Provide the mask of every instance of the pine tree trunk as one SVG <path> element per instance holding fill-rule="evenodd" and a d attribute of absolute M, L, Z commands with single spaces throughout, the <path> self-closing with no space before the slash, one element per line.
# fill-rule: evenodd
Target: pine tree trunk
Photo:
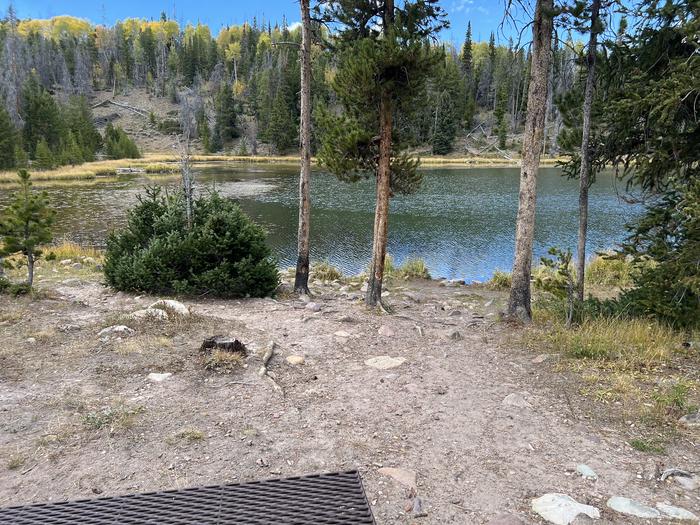
<path fill-rule="evenodd" d="M 523 154 L 520 180 L 519 203 L 516 228 L 515 257 L 512 274 L 512 281 L 508 306 L 508 316 L 529 322 L 531 318 L 531 292 L 530 285 L 532 258 L 532 249 L 535 225 L 536 181 L 544 138 L 544 127 L 547 102 L 549 69 L 551 60 L 552 16 L 553 0 L 537 0 L 533 30 L 533 37 L 530 80 L 528 93 L 527 112 L 523 142 Z"/>
<path fill-rule="evenodd" d="M 588 70 L 584 97 L 583 114 L 580 173 L 579 214 L 578 240 L 576 266 L 577 283 L 576 288 L 577 298 L 581 303 L 584 299 L 585 266 L 586 258 L 586 244 L 588 221 L 588 212 L 591 163 L 589 146 L 590 142 L 592 104 L 595 87 L 595 76 L 597 37 L 597 28 L 600 6 L 600 0 L 592 0 L 591 7 L 591 28 L 587 58 L 587 64 Z"/>
<path fill-rule="evenodd" d="M 298 250 L 298 256 L 295 280 L 295 291 L 301 294 L 308 294 L 310 229 L 310 192 L 309 188 L 311 168 L 310 153 L 310 122 L 311 118 L 310 99 L 311 69 L 310 60 L 311 46 L 309 0 L 301 0 L 302 30 L 301 61 L 301 100 L 300 131 L 301 153 L 301 166 L 299 184 Z"/>
<path fill-rule="evenodd" d="M 391 174 L 390 169 L 392 138 L 392 111 L 390 95 L 383 92 L 380 105 L 380 132 L 379 155 L 376 190 L 376 201 L 373 248 L 369 279 L 365 302 L 367 306 L 375 306 L 381 302 L 382 286 L 388 234 L 388 222 Z"/>
<path fill-rule="evenodd" d="M 33 286 L 34 272 L 34 255 L 30 249 L 27 254 L 28 272 L 27 283 L 30 288 Z"/>

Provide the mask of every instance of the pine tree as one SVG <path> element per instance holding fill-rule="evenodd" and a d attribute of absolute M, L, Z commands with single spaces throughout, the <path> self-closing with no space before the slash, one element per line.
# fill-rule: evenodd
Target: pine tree
<path fill-rule="evenodd" d="M 35 164 L 38 169 L 43 170 L 48 170 L 53 168 L 56 164 L 53 152 L 51 150 L 45 138 L 41 138 L 39 142 L 37 143 L 35 151 Z"/>
<path fill-rule="evenodd" d="M 0 251 L 0 256 L 21 252 L 27 259 L 28 274 L 27 283 L 30 288 L 33 284 L 35 260 L 41 255 L 40 245 L 50 242 L 52 238 L 51 229 L 54 218 L 54 213 L 49 207 L 46 192 L 39 193 L 33 192 L 29 173 L 25 170 L 19 170 L 20 188 L 16 193 L 10 205 L 0 216 L 0 236 L 4 245 Z"/>
<path fill-rule="evenodd" d="M 64 129 L 58 106 L 51 94 L 42 87 L 36 75 L 32 74 L 27 81 L 22 92 L 22 106 L 20 114 L 24 121 L 23 136 L 24 147 L 31 153 L 36 151 L 37 145 L 43 138 L 51 148 L 58 148 Z"/>
<path fill-rule="evenodd" d="M 359 0 L 336 0 L 326 4 L 325 14 L 339 24 L 338 41 L 338 68 L 333 87 L 347 113 L 339 118 L 327 117 L 324 143 L 319 154 L 323 164 L 341 179 L 354 180 L 369 176 L 376 176 L 376 201 L 372 256 L 366 301 L 367 306 L 376 306 L 381 300 L 388 233 L 389 198 L 394 193 L 412 193 L 419 186 L 421 177 L 417 170 L 419 161 L 402 150 L 400 137 L 395 126 L 394 113 L 408 115 L 415 110 L 417 97 L 422 94 L 426 79 L 437 63 L 436 57 L 425 44 L 447 25 L 442 9 L 432 0 L 405 1 L 398 8 L 392 0 L 380 0 L 372 4 Z"/>
<path fill-rule="evenodd" d="M 9 169 L 15 166 L 16 131 L 7 112 L 4 107 L 0 106 L 0 169 Z"/>
<path fill-rule="evenodd" d="M 240 136 L 240 131 L 238 127 L 238 122 L 235 101 L 231 87 L 223 84 L 219 90 L 216 103 L 215 128 L 219 139 L 225 144 Z"/>
<path fill-rule="evenodd" d="M 462 48 L 461 57 L 460 55 L 462 70 L 469 87 L 472 83 L 473 65 L 472 36 L 472 30 L 470 20 L 468 24 L 464 43 Z"/>
<path fill-rule="evenodd" d="M 507 121 L 506 117 L 507 103 L 507 93 L 508 95 L 507 86 L 502 82 L 497 89 L 496 104 L 494 112 L 496 134 L 497 134 L 499 142 L 499 148 L 504 149 L 506 148 L 507 133 Z"/>

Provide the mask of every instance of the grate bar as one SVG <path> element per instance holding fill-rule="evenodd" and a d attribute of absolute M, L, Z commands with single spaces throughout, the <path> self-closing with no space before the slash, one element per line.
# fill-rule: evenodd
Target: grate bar
<path fill-rule="evenodd" d="M 17 506 L 0 509 L 0 525 L 138 525 L 147 524 L 170 525 L 341 525 L 376 525 L 358 471 L 345 472 L 258 481 L 247 483 L 212 486 L 63 502 Z"/>

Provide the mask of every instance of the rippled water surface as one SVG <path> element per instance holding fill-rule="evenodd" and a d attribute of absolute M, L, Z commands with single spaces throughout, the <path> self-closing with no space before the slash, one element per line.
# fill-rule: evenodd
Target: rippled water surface
<path fill-rule="evenodd" d="M 513 255 L 514 229 L 518 197 L 518 168 L 449 168 L 445 169 L 425 169 L 422 189 L 413 196 L 397 196 L 392 199 L 389 229 L 389 252 L 399 264 L 408 257 L 419 256 L 426 260 L 433 276 L 479 280 L 487 279 L 495 269 L 511 269 Z M 323 172 L 316 172 L 312 180 L 312 260 L 327 259 L 347 273 L 357 273 L 367 267 L 371 247 L 374 204 L 374 185 L 370 180 L 348 185 Z M 224 194 L 238 200 L 246 212 L 265 225 L 269 232 L 269 242 L 283 266 L 293 266 L 296 260 L 297 194 L 297 168 L 293 166 L 263 165 L 236 165 L 202 171 L 198 175 L 198 189 L 214 187 Z M 149 183 L 177 188 L 178 178 L 146 178 L 136 177 L 107 182 L 83 183 L 47 187 L 52 204 L 58 209 L 56 233 L 86 243 L 103 245 L 108 232 L 124 223 L 127 209 Z M 544 255 L 550 246 L 574 247 L 577 221 L 577 182 L 564 179 L 556 168 L 541 170 L 538 182 L 538 202 L 535 256 Z M 623 190 L 611 176 L 601 175 L 591 191 L 589 252 L 609 248 L 624 237 L 624 223 L 632 219 L 640 210 L 623 202 L 617 194 Z M 0 188 L 0 204 L 7 202 L 9 189 Z"/>

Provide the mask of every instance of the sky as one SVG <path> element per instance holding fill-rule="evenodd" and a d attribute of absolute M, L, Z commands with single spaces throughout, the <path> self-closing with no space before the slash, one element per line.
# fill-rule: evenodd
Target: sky
<path fill-rule="evenodd" d="M 206 23 L 216 35 L 220 28 L 229 25 L 239 24 L 254 18 L 281 22 L 284 15 L 291 24 L 300 20 L 298 1 L 290 0 L 101 0 L 12 0 L 19 18 L 48 18 L 59 15 L 70 15 L 87 19 L 94 23 L 106 23 L 110 25 L 119 20 L 131 17 L 157 19 L 163 11 L 180 22 Z M 491 31 L 495 31 L 497 39 L 505 43 L 508 36 L 516 34 L 512 24 L 504 23 L 499 32 L 499 27 L 503 18 L 504 0 L 440 0 L 441 5 L 448 15 L 451 25 L 441 36 L 443 40 L 462 45 L 468 20 L 472 22 L 474 41 L 487 40 Z M 8 0 L 0 0 L 5 12 L 9 4 Z"/>

